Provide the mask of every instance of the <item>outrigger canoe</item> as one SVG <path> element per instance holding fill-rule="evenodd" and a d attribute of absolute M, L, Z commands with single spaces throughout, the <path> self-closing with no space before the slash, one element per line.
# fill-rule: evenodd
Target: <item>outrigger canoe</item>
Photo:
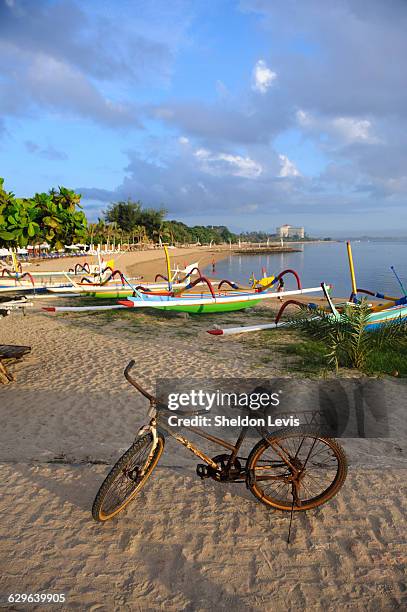
<path fill-rule="evenodd" d="M 385 324 L 393 322 L 407 323 L 407 305 L 400 305 L 387 308 L 378 312 L 372 312 L 369 317 L 366 327 L 367 330 L 371 330 L 376 329 Z"/>
<path fill-rule="evenodd" d="M 390 298 L 397 302 L 393 305 L 385 304 L 380 304 L 372 307 L 372 311 L 369 315 L 365 327 L 368 332 L 379 328 L 384 325 L 394 323 L 400 323 L 407 324 L 407 296 L 397 299 L 395 298 Z M 216 326 L 213 329 L 207 330 L 209 334 L 217 336 L 224 335 L 233 335 L 237 334 L 255 332 L 274 329 L 290 325 L 289 321 L 280 321 L 281 316 L 288 305 L 293 304 L 302 307 L 307 305 L 293 300 L 289 300 L 283 303 L 274 321 L 270 323 L 246 326 L 223 328 Z M 327 316 L 340 321 L 345 307 L 351 307 L 358 308 L 358 304 L 350 301 L 343 304 L 338 304 L 334 305 L 329 294 L 329 286 L 321 282 L 321 288 L 327 300 L 330 312 Z M 384 297 L 380 294 L 359 290 L 359 292 L 367 293 L 372 295 Z M 312 310 L 316 309 L 315 304 L 307 304 Z M 317 310 L 313 318 L 319 318 Z"/>
<path fill-rule="evenodd" d="M 407 306 L 397 306 L 378 312 L 373 312 L 369 315 L 369 319 L 366 325 L 367 331 L 377 329 L 385 324 L 388 324 L 392 322 L 398 322 L 407 323 Z M 209 334 L 217 336 L 224 335 L 232 335 L 276 329 L 282 327 L 289 326 L 290 322 L 284 321 L 272 322 L 272 323 L 247 326 L 232 327 L 222 328 L 217 326 L 212 329 L 208 330 Z"/>
<path fill-rule="evenodd" d="M 64 293 L 80 294 L 84 297 L 90 297 L 102 299 L 119 299 L 134 296 L 135 290 L 146 291 L 146 292 L 164 290 L 168 288 L 168 282 L 152 283 L 145 283 L 141 286 L 137 284 L 133 288 L 132 282 L 140 280 L 125 277 L 127 285 L 117 282 L 104 285 L 91 285 L 87 283 L 80 285 L 70 286 L 67 290 L 56 288 L 49 288 L 50 292 L 55 294 Z M 179 283 L 173 283 L 172 288 L 175 290 L 187 288 L 188 282 L 181 282 Z M 212 281 L 216 285 L 218 281 Z"/>
<path fill-rule="evenodd" d="M 204 293 L 198 294 L 177 296 L 169 295 L 159 295 L 151 293 L 140 293 L 125 300 L 119 300 L 119 304 L 131 308 L 154 308 L 162 310 L 184 312 L 198 314 L 204 313 L 225 312 L 241 310 L 252 307 L 264 300 L 275 298 L 282 298 L 288 296 L 297 296 L 309 293 L 321 292 L 323 288 L 319 287 L 292 290 L 288 291 L 274 292 L 236 291 L 228 293 Z"/>

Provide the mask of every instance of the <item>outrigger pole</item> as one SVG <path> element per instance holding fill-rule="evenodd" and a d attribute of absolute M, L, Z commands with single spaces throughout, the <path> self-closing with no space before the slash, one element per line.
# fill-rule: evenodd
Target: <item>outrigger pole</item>
<path fill-rule="evenodd" d="M 217 336 L 224 335 L 230 335 L 274 329 L 282 327 L 286 327 L 290 325 L 290 321 L 280 321 L 280 317 L 286 306 L 294 302 L 292 300 L 283 303 L 277 316 L 273 323 L 252 325 L 253 326 L 245 326 L 225 328 L 221 328 L 217 325 L 213 329 L 207 330 L 207 333 Z M 280 294 L 275 293 L 274 297 L 289 295 L 301 295 L 307 293 L 322 291 L 327 298 L 330 305 L 336 314 L 336 311 L 329 297 L 329 286 L 324 283 L 321 283 L 320 287 L 305 289 L 294 291 L 283 292 Z M 317 316 L 311 318 L 319 318 Z"/>
<path fill-rule="evenodd" d="M 406 290 L 405 290 L 401 280 L 398 275 L 394 267 L 395 266 L 390 266 L 390 267 L 394 274 L 402 290 L 405 297 L 407 297 L 407 295 Z"/>
<path fill-rule="evenodd" d="M 350 241 L 347 241 L 347 248 L 349 264 L 351 278 L 352 290 L 350 301 L 352 301 L 356 298 L 357 294 L 357 286 L 356 282 L 355 275 L 351 245 Z"/>
<path fill-rule="evenodd" d="M 172 291 L 172 280 L 171 272 L 170 259 L 167 247 L 164 245 L 163 247 L 164 249 L 166 261 L 167 269 L 168 287 L 168 291 Z"/>

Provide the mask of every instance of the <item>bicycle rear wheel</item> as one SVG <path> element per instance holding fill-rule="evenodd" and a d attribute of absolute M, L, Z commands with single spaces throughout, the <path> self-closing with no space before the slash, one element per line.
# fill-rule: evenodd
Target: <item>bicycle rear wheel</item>
<path fill-rule="evenodd" d="M 164 448 L 164 437 L 158 433 L 157 445 L 152 454 L 153 444 L 153 437 L 150 432 L 137 439 L 117 462 L 106 477 L 97 494 L 92 507 L 92 515 L 95 521 L 105 521 L 112 518 L 124 509 L 134 498 L 146 482 L 158 462 Z"/>
<path fill-rule="evenodd" d="M 247 461 L 248 484 L 251 491 L 260 501 L 274 508 L 285 511 L 305 511 L 319 506 L 327 502 L 337 493 L 344 483 L 347 473 L 347 463 L 346 456 L 341 446 L 333 439 L 320 437 L 316 434 L 306 434 L 299 432 L 285 432 L 280 435 L 274 435 L 259 441 L 252 450 Z"/>

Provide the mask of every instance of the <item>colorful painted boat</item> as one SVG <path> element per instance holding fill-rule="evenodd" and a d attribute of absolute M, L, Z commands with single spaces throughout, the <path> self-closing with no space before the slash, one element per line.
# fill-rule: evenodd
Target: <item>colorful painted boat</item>
<path fill-rule="evenodd" d="M 228 293 L 205 293 L 179 296 L 167 295 L 159 295 L 151 293 L 141 294 L 130 297 L 126 300 L 120 300 L 119 304 L 124 305 L 130 308 L 154 308 L 162 310 L 185 312 L 199 314 L 203 313 L 226 312 L 246 309 L 254 306 L 265 300 L 310 293 L 321 292 L 321 286 L 317 287 L 292 290 L 288 291 L 274 292 L 236 291 Z"/>
<path fill-rule="evenodd" d="M 20 284 L 12 284 L 0 286 L 0 293 L 6 293 L 4 294 L 15 293 L 23 293 L 28 295 L 35 294 L 45 294 L 49 288 L 49 286 L 38 285 L 34 285 L 26 283 Z M 64 292 L 64 289 L 69 289 L 70 285 L 58 284 L 58 292 Z"/>
<path fill-rule="evenodd" d="M 369 320 L 366 326 L 366 330 L 373 330 L 378 328 L 386 324 L 393 322 L 407 323 L 407 305 L 398 305 L 400 306 L 395 306 L 376 312 L 372 312 L 369 316 Z"/>
<path fill-rule="evenodd" d="M 125 286 L 121 283 L 110 283 L 105 285 L 85 283 L 76 283 L 73 285 L 58 286 L 52 287 L 47 287 L 48 291 L 56 295 L 63 294 L 81 295 L 85 297 L 98 297 L 108 299 L 116 299 L 130 295 L 132 295 L 134 291 L 127 286 Z M 129 281 L 134 281 L 134 279 L 129 279 Z"/>
<path fill-rule="evenodd" d="M 50 292 L 60 294 L 73 293 L 71 294 L 92 292 L 92 290 L 111 291 L 114 298 L 121 296 L 115 292 L 119 289 L 130 291 L 129 287 L 109 276 L 102 280 L 97 277 L 81 276 L 80 280 L 75 280 L 73 273 L 61 272 L 26 272 L 22 274 L 8 274 L 0 277 L 0 293 L 15 291 L 29 293 Z M 133 282 L 140 282 L 140 277 L 128 279 Z M 118 270 L 115 276 L 122 274 Z"/>
<path fill-rule="evenodd" d="M 369 314 L 366 326 L 366 331 L 371 331 L 379 328 L 384 325 L 394 323 L 403 323 L 407 324 L 407 297 L 401 298 L 389 298 L 395 301 L 384 304 L 379 304 L 372 306 L 372 312 Z M 288 326 L 290 322 L 280 321 L 281 316 L 288 305 L 293 304 L 300 306 L 306 305 L 294 300 L 289 300 L 283 303 L 273 323 L 260 324 L 256 325 L 223 328 L 216 326 L 212 329 L 206 331 L 213 336 L 231 335 L 269 330 Z M 334 319 L 340 320 L 345 307 L 351 307 L 358 308 L 358 304 L 353 302 L 348 302 L 334 305 L 329 294 L 329 285 L 322 283 L 321 288 L 328 303 L 328 316 Z M 377 297 L 387 297 L 380 294 L 359 290 L 359 292 L 368 293 Z M 314 304 L 307 305 L 313 309 L 316 309 Z M 312 318 L 318 318 L 318 313 Z"/>
<path fill-rule="evenodd" d="M 106 268 L 106 270 L 110 270 L 110 276 L 103 278 L 103 279 L 96 276 L 92 278 L 83 278 L 80 283 L 76 282 L 71 278 L 71 287 L 67 290 L 62 290 L 57 287 L 48 289 L 53 293 L 67 293 L 78 294 L 88 297 L 103 299 L 119 299 L 134 296 L 135 289 L 148 292 L 150 291 L 170 289 L 175 291 L 186 289 L 189 285 L 194 274 L 200 274 L 197 261 L 181 270 L 178 267 L 171 271 L 168 250 L 164 247 L 167 264 L 167 277 L 157 273 L 154 283 L 144 283 L 140 286 L 141 277 L 129 278 L 119 271 Z M 120 282 L 114 278 L 120 277 Z M 163 282 L 156 282 L 161 278 Z"/>
<path fill-rule="evenodd" d="M 369 316 L 369 320 L 366 326 L 367 331 L 377 329 L 385 324 L 388 324 L 392 322 L 398 322 L 407 323 L 407 306 L 397 306 L 378 312 L 372 312 Z M 231 327 L 223 328 L 216 326 L 208 331 L 209 334 L 217 336 L 224 335 L 232 335 L 255 332 L 280 328 L 288 326 L 290 322 L 284 321 L 282 322 L 277 322 L 247 326 Z"/>
<path fill-rule="evenodd" d="M 124 280 L 124 276 L 119 269 L 114 269 L 114 259 L 104 262 L 99 252 L 98 255 L 98 265 L 93 265 L 86 262 L 83 264 L 77 263 L 74 268 L 64 271 L 19 271 L 19 266 L 14 253 L 13 259 L 14 269 L 3 269 L 0 273 L 0 293 L 8 293 L 12 291 L 24 292 L 28 294 L 35 294 L 47 291 L 58 294 L 81 294 L 93 296 L 95 291 L 101 291 L 101 295 L 111 292 L 109 296 L 114 299 L 132 294 L 126 281 L 139 282 L 142 277 L 136 277 Z"/>
<path fill-rule="evenodd" d="M 139 284 L 139 279 L 126 278 L 127 284 L 117 283 L 109 283 L 105 285 L 76 284 L 65 290 L 58 288 L 49 288 L 50 292 L 55 294 L 64 293 L 79 294 L 85 297 L 90 297 L 102 299 L 119 299 L 128 297 L 133 295 L 136 290 L 155 291 L 166 290 L 168 287 L 168 282 L 152 283 L 143 283 L 142 288 Z M 182 283 L 173 283 L 173 290 L 184 289 L 187 287 L 187 282 Z M 135 283 L 133 287 L 132 283 Z"/>

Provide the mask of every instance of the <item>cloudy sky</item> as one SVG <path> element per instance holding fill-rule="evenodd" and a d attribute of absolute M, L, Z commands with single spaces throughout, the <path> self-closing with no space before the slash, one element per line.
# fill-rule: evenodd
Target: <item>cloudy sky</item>
<path fill-rule="evenodd" d="M 407 0 L 165 0 L 0 0 L 0 175 L 6 178 L 6 187 L 22 197 L 60 185 L 80 190 L 88 217 L 95 219 L 110 201 L 131 197 L 151 206 L 165 205 L 170 216 L 189 223 L 226 224 L 236 231 L 251 229 L 274 230 L 279 223 L 302 224 L 313 235 L 407 234 L 407 16 Z"/>

